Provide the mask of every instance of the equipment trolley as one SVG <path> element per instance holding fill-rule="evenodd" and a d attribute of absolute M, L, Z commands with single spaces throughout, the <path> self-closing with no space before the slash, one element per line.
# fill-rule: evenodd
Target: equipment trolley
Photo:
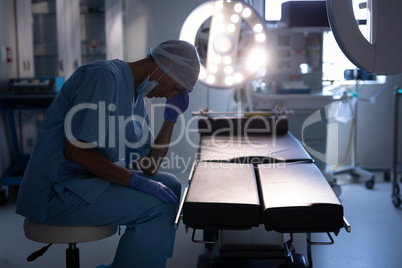
<path fill-rule="evenodd" d="M 394 133 L 393 138 L 394 144 L 393 148 L 392 167 L 392 201 L 395 207 L 399 207 L 402 202 L 400 196 L 400 188 L 398 182 L 398 173 L 402 173 L 402 165 L 398 161 L 398 149 L 399 145 L 398 141 L 399 129 L 399 98 L 402 94 L 402 88 L 396 87 L 394 94 Z"/>

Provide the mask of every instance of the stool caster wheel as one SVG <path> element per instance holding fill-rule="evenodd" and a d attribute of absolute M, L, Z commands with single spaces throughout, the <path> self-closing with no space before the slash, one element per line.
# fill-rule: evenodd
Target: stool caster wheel
<path fill-rule="evenodd" d="M 400 206 L 402 202 L 400 198 L 398 196 L 394 196 L 392 200 L 392 202 L 395 207 L 399 207 Z"/>
<path fill-rule="evenodd" d="M 393 203 L 395 207 L 399 207 L 400 206 L 402 202 L 400 198 L 399 197 L 400 192 L 400 188 L 398 184 L 397 183 L 394 189 L 393 187 L 392 203 Z"/>
<path fill-rule="evenodd" d="M 374 183 L 374 178 L 371 179 L 365 182 L 365 185 L 367 189 L 373 189 L 374 187 L 375 181 Z"/>

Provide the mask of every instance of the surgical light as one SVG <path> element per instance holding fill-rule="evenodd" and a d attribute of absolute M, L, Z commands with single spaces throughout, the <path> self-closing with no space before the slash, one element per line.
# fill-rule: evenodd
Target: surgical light
<path fill-rule="evenodd" d="M 256 35 L 256 40 L 259 42 L 264 42 L 265 40 L 265 35 L 261 33 L 260 33 Z"/>
<path fill-rule="evenodd" d="M 240 12 L 242 11 L 243 7 L 241 3 L 237 3 L 236 5 L 235 3 L 234 10 L 239 13 Z"/>
<path fill-rule="evenodd" d="M 235 82 L 238 83 L 242 82 L 243 80 L 243 75 L 240 73 L 236 73 L 234 76 Z"/>
<path fill-rule="evenodd" d="M 225 24 L 223 23 L 217 23 L 216 26 L 217 31 L 219 32 L 223 32 L 225 28 Z"/>
<path fill-rule="evenodd" d="M 231 53 L 234 49 L 235 45 L 235 41 L 233 37 L 231 35 L 227 34 L 221 34 L 214 40 L 213 45 L 215 52 L 219 54 L 220 55 L 226 55 Z"/>
<path fill-rule="evenodd" d="M 214 63 L 218 64 L 221 63 L 222 59 L 221 56 L 217 55 L 215 55 L 213 59 Z"/>
<path fill-rule="evenodd" d="M 231 21 L 234 23 L 235 23 L 239 22 L 240 18 L 237 14 L 233 14 L 231 17 Z"/>
<path fill-rule="evenodd" d="M 228 75 L 225 79 L 225 82 L 228 86 L 232 86 L 234 82 L 233 77 L 229 76 Z"/>
<path fill-rule="evenodd" d="M 232 74 L 233 72 L 233 68 L 231 66 L 227 66 L 224 68 L 224 72 L 227 74 Z"/>
<path fill-rule="evenodd" d="M 245 82 L 257 73 L 262 65 L 266 57 L 265 52 L 267 45 L 267 32 L 265 26 L 265 22 L 253 8 L 244 3 L 237 1 L 220 1 L 207 1 L 195 8 L 186 19 L 182 27 L 180 34 L 180 39 L 187 41 L 196 46 L 199 52 L 202 64 L 199 81 L 215 88 L 231 88 Z M 262 52 L 256 56 L 248 51 L 256 51 Z M 240 42 L 245 37 L 244 42 Z"/>
<path fill-rule="evenodd" d="M 250 8 L 245 8 L 242 13 L 242 15 L 246 18 L 247 18 L 251 15 L 251 11 Z"/>
<path fill-rule="evenodd" d="M 231 64 L 232 62 L 232 60 L 230 56 L 225 56 L 223 59 L 223 63 L 227 65 Z"/>
<path fill-rule="evenodd" d="M 199 79 L 204 80 L 205 80 L 207 76 L 205 70 L 201 70 L 200 73 Z"/>
<path fill-rule="evenodd" d="M 218 13 L 214 16 L 216 16 L 217 21 L 223 21 L 224 17 L 222 13 Z"/>
<path fill-rule="evenodd" d="M 216 73 L 218 70 L 218 69 L 217 65 L 210 65 L 210 70 L 212 73 Z"/>
<path fill-rule="evenodd" d="M 215 9 L 213 5 L 206 5 L 205 8 L 204 12 L 208 13 L 206 14 L 214 13 L 215 11 Z"/>
<path fill-rule="evenodd" d="M 258 24 L 255 24 L 253 28 L 254 32 L 260 33 L 263 29 L 263 26 L 261 24 L 257 23 Z"/>
<path fill-rule="evenodd" d="M 232 33 L 233 32 L 234 32 L 236 28 L 234 24 L 229 24 L 227 27 L 228 32 Z"/>
<path fill-rule="evenodd" d="M 208 75 L 207 78 L 207 83 L 212 84 L 215 82 L 215 76 L 211 75 Z"/>
<path fill-rule="evenodd" d="M 252 72 L 254 72 L 257 71 L 264 63 L 265 65 L 266 55 L 265 51 L 259 49 L 255 49 L 250 52 L 247 63 L 247 68 Z"/>
<path fill-rule="evenodd" d="M 217 1 L 215 5 L 216 10 L 218 10 L 218 11 L 222 9 L 223 8 L 223 4 L 222 1 Z"/>

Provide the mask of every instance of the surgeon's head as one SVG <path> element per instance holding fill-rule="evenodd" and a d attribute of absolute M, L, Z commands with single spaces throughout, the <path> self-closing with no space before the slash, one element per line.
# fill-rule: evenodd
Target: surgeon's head
<path fill-rule="evenodd" d="M 186 89 L 191 92 L 198 79 L 200 68 L 200 60 L 196 48 L 188 42 L 179 40 L 171 40 L 162 43 L 153 50 L 149 50 L 149 54 L 156 63 L 158 67 L 149 77 L 150 82 L 157 81 L 157 85 L 145 96 L 149 97 L 166 97 L 169 101 L 176 93 L 183 93 Z"/>

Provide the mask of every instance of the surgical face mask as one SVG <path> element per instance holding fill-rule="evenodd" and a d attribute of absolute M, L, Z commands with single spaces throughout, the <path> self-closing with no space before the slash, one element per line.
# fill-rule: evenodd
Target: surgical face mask
<path fill-rule="evenodd" d="M 160 79 L 164 74 L 157 80 L 149 81 L 150 76 L 160 67 L 157 67 L 156 69 L 143 80 L 137 88 L 137 91 L 143 98 L 147 96 L 150 91 L 159 84 L 158 82 Z"/>

